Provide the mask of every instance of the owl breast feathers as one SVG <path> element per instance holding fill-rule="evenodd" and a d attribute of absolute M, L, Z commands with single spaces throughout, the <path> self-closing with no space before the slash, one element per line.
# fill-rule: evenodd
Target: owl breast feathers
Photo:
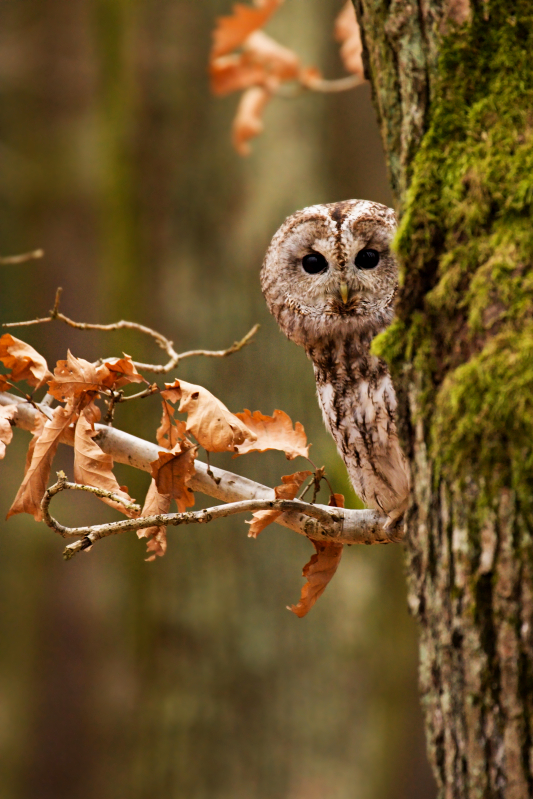
<path fill-rule="evenodd" d="M 393 210 L 377 203 L 359 200 L 349 201 L 308 207 L 288 218 L 275 234 L 267 251 L 261 273 L 262 289 L 270 311 L 287 337 L 304 348 L 313 363 L 319 401 L 325 422 L 346 465 L 354 489 L 368 506 L 385 512 L 389 526 L 402 516 L 407 505 L 409 490 L 408 466 L 399 444 L 395 422 L 396 398 L 387 366 L 369 351 L 372 339 L 391 322 L 398 281 L 398 266 L 389 248 L 397 226 Z"/>

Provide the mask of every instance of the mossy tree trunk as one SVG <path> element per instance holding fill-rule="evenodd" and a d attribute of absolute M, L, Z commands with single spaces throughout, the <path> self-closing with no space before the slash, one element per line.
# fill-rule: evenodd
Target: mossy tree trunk
<path fill-rule="evenodd" d="M 519 799 L 533 795 L 533 759 L 531 721 L 533 701 L 533 305 L 533 137 L 533 4 L 528 0 L 428 0 L 414 5 L 398 0 L 355 0 L 363 34 L 367 73 L 371 80 L 401 222 L 397 245 L 403 270 L 396 322 L 376 343 L 376 350 L 391 363 L 400 400 L 403 438 L 412 466 L 414 489 L 408 517 L 407 554 L 410 604 L 421 625 L 420 679 L 430 757 L 442 797 L 496 797 Z"/>

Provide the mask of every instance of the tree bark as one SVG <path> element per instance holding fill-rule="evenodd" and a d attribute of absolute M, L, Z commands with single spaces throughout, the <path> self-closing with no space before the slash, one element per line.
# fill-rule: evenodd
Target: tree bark
<path fill-rule="evenodd" d="M 531 317 L 533 241 L 531 230 L 533 192 L 531 183 L 533 104 L 533 8 L 528 0 L 424 0 L 415 6 L 400 0 L 354 0 L 362 31 L 366 71 L 370 77 L 401 223 L 396 243 L 402 275 L 396 322 L 376 342 L 376 351 L 390 362 L 400 402 L 400 423 L 404 445 L 411 462 L 414 490 L 407 518 L 407 556 L 410 605 L 420 624 L 420 681 L 429 755 L 442 797 L 497 797 L 519 799 L 533 795 L 531 712 L 533 700 L 532 448 L 533 324 Z"/>

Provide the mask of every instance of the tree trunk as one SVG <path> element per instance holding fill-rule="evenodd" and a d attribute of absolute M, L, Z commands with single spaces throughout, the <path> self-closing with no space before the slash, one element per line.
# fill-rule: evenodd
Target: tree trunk
<path fill-rule="evenodd" d="M 414 489 L 408 516 L 407 553 L 410 605 L 420 624 L 420 680 L 429 754 L 442 797 L 501 797 L 519 799 L 533 795 L 531 712 L 533 699 L 532 461 L 533 405 L 532 237 L 533 7 L 528 0 L 426 0 L 414 6 L 400 0 L 355 0 L 363 37 L 366 68 L 372 83 L 393 188 L 402 219 L 397 241 L 403 276 L 395 324 L 376 342 L 376 350 L 391 363 L 400 400 L 400 421 L 404 444 L 411 461 Z"/>

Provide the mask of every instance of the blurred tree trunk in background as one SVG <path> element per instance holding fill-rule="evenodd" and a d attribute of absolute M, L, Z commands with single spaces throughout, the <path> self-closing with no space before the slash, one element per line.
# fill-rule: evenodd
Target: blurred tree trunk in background
<path fill-rule="evenodd" d="M 112 540 L 69 564 L 61 561 L 62 543 L 30 518 L 15 517 L 2 527 L 0 567 L 0 794 L 3 799 L 251 799 L 429 799 L 434 789 L 426 762 L 416 694 L 415 627 L 407 616 L 400 548 L 351 548 L 321 602 L 303 622 L 284 610 L 299 595 L 301 569 L 311 553 L 308 542 L 275 527 L 255 542 L 248 540 L 243 520 L 171 533 L 167 557 L 146 565 L 143 546 L 132 537 Z M 268 109 L 266 131 L 246 163 L 230 150 L 230 127 L 236 99 L 216 100 L 209 95 L 206 67 L 215 15 L 229 12 L 230 2 L 193 3 L 187 0 L 9 0 L 0 6 L 0 158 L 0 248 L 6 255 L 42 245 L 47 258 L 18 268 L 2 267 L 1 321 L 42 315 L 52 305 L 56 285 L 64 286 L 64 311 L 80 319 L 104 322 L 128 316 L 167 332 L 180 348 L 226 346 L 259 321 L 263 324 L 254 346 L 225 361 L 188 361 L 180 373 L 185 379 L 205 383 L 233 409 L 281 407 L 305 424 L 316 461 L 326 464 L 336 487 L 356 502 L 316 406 L 313 374 L 303 353 L 285 341 L 265 310 L 257 276 L 270 237 L 285 216 L 304 205 L 358 196 L 390 203 L 381 147 L 366 86 L 349 95 L 278 100 Z M 331 34 L 338 1 L 291 0 L 272 24 L 273 33 L 310 62 L 328 66 L 332 76 L 342 71 Z M 144 361 L 159 354 L 134 336 L 85 334 L 49 325 L 18 332 L 55 362 L 67 348 L 88 360 L 125 350 Z M 260 458 L 217 461 L 273 486 L 292 466 L 274 452 Z M 117 424 L 152 440 L 160 417 L 156 399 L 138 408 L 119 408 Z M 2 469 L 2 508 L 7 509 L 22 473 L 25 451 L 17 435 Z M 89 501 L 60 500 L 58 513 L 68 523 L 108 519 L 108 511 Z M 140 499 L 147 488 L 147 476 L 120 468 L 120 480 Z M 72 474 L 70 452 L 64 452 L 57 465 Z"/>
<path fill-rule="evenodd" d="M 430 0 L 421 6 L 356 0 L 382 133 L 402 220 L 397 243 L 404 272 L 396 322 L 377 343 L 377 348 L 391 362 L 400 393 L 402 430 L 413 468 L 414 496 L 408 516 L 408 564 L 410 603 L 421 628 L 421 683 L 430 756 L 442 796 L 518 799 L 533 795 L 532 711 L 533 705 L 533 451 L 532 192 L 533 138 L 533 10 L 529 0 L 493 0 L 452 3 Z"/>

